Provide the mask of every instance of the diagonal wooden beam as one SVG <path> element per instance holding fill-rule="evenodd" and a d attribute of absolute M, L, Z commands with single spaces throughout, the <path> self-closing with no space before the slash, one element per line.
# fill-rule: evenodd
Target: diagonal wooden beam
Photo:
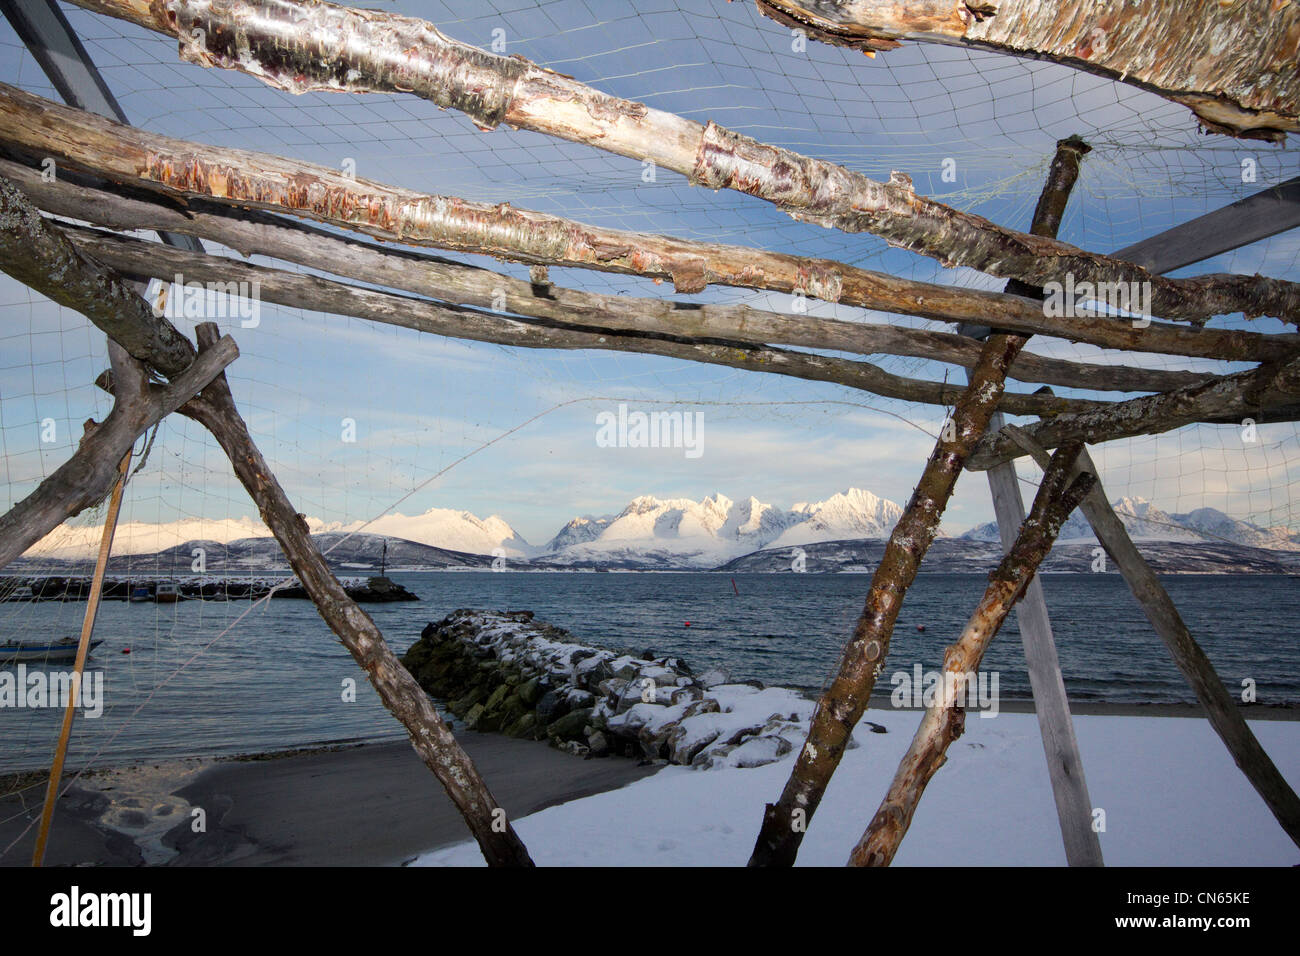
<path fill-rule="evenodd" d="M 1111 256 L 1141 265 L 1152 273 L 1163 274 L 1213 257 L 1300 226 L 1300 177 L 1296 177 L 1114 252 Z"/>
<path fill-rule="evenodd" d="M 1131 539 L 1123 523 L 1113 509 L 1098 479 L 1080 505 L 1101 544 L 1120 570 L 1140 606 L 1194 692 L 1209 721 L 1240 768 L 1290 838 L 1300 847 L 1300 799 L 1260 744 L 1208 658 L 1187 627 L 1170 596 Z M 1008 432 L 1040 465 L 1050 461 L 1046 450 L 1022 430 L 1008 425 Z M 1099 474 L 1085 448 L 1078 457 L 1075 473 Z"/>
<path fill-rule="evenodd" d="M 1103 858 L 1098 834 L 1092 829 L 1092 806 L 1041 580 L 1034 574 L 1015 608 L 1046 762 L 1067 862 L 1071 866 L 1103 866 Z M 1076 136 L 1060 141 L 1032 219 L 1031 230 L 1055 234 L 1060 227 L 1065 208 L 1079 174 L 1080 162 L 1091 149 Z M 1008 461 L 989 469 L 988 479 L 1004 554 L 1011 554 L 1026 515 L 1014 462 Z M 1005 422 L 1000 411 L 990 419 L 989 433 L 997 432 Z M 978 339 L 987 338 L 988 331 L 963 326 L 961 331 Z M 1041 296 L 1041 290 L 1025 290 Z"/>
<path fill-rule="evenodd" d="M 892 862 L 930 779 L 946 761 L 948 748 L 964 731 L 965 709 L 973 689 L 972 684 L 986 651 L 1015 604 L 1035 577 L 1038 567 L 1051 550 L 1062 525 L 1097 479 L 1091 474 L 1070 474 L 1082 445 L 1063 445 L 1051 458 L 1029 515 L 1024 519 L 1011 548 L 990 577 L 986 591 L 958 640 L 946 649 L 942 674 L 945 680 L 933 704 L 927 708 L 885 796 L 867 828 L 850 855 L 849 864 L 855 866 L 887 866 Z"/>

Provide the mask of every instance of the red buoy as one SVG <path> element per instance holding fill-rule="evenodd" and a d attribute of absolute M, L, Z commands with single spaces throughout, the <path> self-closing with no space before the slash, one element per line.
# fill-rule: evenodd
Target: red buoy
<path fill-rule="evenodd" d="M 916 628 L 918 632 L 924 632 L 926 629 L 925 625 L 921 624 L 917 624 Z"/>
<path fill-rule="evenodd" d="M 687 621 L 683 623 L 685 627 L 689 627 L 691 626 L 691 622 Z"/>
<path fill-rule="evenodd" d="M 122 654 L 131 654 L 131 650 L 128 646 L 121 651 Z"/>

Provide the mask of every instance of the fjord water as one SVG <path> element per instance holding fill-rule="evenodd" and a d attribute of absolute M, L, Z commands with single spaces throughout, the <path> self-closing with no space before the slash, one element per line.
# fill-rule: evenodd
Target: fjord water
<path fill-rule="evenodd" d="M 232 627 L 250 603 L 190 601 L 169 605 L 106 602 L 100 608 L 95 637 L 104 641 L 87 666 L 104 674 L 103 716 L 77 719 L 69 766 L 106 766 L 184 756 L 258 752 L 340 740 L 401 737 L 401 728 L 385 710 L 357 667 L 307 601 L 280 599 L 258 607 Z M 738 679 L 818 690 L 832 672 L 861 608 L 871 577 L 857 574 L 735 574 L 699 573 L 589 573 L 393 572 L 390 577 L 422 598 L 419 603 L 366 605 L 397 654 L 413 644 L 425 624 L 461 607 L 534 611 L 538 619 L 569 629 L 575 641 L 624 650 L 681 656 L 697 671 L 723 665 Z M 1194 699 L 1118 574 L 1044 575 L 1043 580 L 1071 700 L 1128 703 L 1188 703 Z M 1254 680 L 1260 704 L 1300 704 L 1300 579 L 1266 575 L 1166 577 L 1163 582 L 1232 693 L 1240 695 L 1243 680 Z M 894 672 L 936 668 L 984 590 L 983 574 L 921 574 L 907 596 L 877 691 L 887 693 Z M 0 707 L 0 772 L 48 765 L 61 716 L 60 710 Z M 85 602 L 0 603 L 0 638 L 60 638 L 78 633 Z M 997 671 L 1003 701 L 1031 696 L 1014 614 L 985 657 L 984 670 Z"/>

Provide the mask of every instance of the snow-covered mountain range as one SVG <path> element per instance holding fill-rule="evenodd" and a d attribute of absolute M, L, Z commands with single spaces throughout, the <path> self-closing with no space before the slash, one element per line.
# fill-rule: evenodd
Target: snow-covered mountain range
<path fill-rule="evenodd" d="M 737 503 L 718 492 L 700 501 L 642 496 L 633 500 L 618 515 L 577 518 L 567 524 L 536 556 L 552 564 L 626 563 L 636 557 L 664 565 L 710 567 L 763 548 L 788 547 L 832 540 L 887 537 L 902 508 L 865 490 L 851 488 L 818 503 L 801 502 L 786 510 L 751 497 Z"/>
<path fill-rule="evenodd" d="M 835 541 L 881 540 L 888 537 L 902 510 L 899 505 L 862 489 L 851 488 L 818 502 L 800 502 L 787 509 L 751 497 L 735 502 L 719 492 L 701 500 L 639 496 L 615 515 L 573 517 L 543 546 L 533 546 L 498 514 L 482 519 L 467 511 L 437 508 L 415 516 L 392 514 L 365 526 L 365 533 L 469 555 L 502 555 L 511 560 L 541 567 L 714 568 L 745 555 Z M 1231 544 L 1277 551 L 1300 552 L 1300 536 L 1284 529 L 1266 529 L 1206 507 L 1184 514 L 1168 514 L 1143 499 L 1124 497 L 1113 503 L 1135 540 L 1196 544 Z M 116 555 L 159 553 L 191 542 L 229 544 L 270 537 L 267 530 L 255 517 L 217 520 L 188 519 L 164 524 L 130 523 L 119 526 L 114 547 Z M 29 557 L 54 561 L 81 560 L 93 555 L 99 543 L 98 529 L 60 527 L 29 553 Z M 1095 542 L 1085 518 L 1077 511 L 1062 529 L 1060 544 Z M 308 518 L 312 531 L 319 534 L 356 532 L 362 522 L 344 524 Z M 969 530 L 959 539 L 989 543 L 997 541 L 997 527 L 990 523 Z"/>
<path fill-rule="evenodd" d="M 1271 550 L 1300 552 L 1300 535 L 1281 528 L 1269 529 L 1233 518 L 1214 508 L 1202 508 L 1186 513 L 1166 513 L 1142 497 L 1122 497 L 1111 503 L 1134 541 L 1158 541 L 1206 544 L 1234 544 Z M 1082 511 L 1076 510 L 1062 527 L 1058 540 L 1061 544 L 1097 541 Z M 993 522 L 972 528 L 960 537 L 968 539 L 993 542 L 998 541 L 998 528 Z"/>

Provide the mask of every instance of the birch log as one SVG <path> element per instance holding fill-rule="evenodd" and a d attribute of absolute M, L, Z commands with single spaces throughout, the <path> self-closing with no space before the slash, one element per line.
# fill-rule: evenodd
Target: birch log
<path fill-rule="evenodd" d="M 1024 343 L 1022 336 L 993 333 L 985 343 L 980 362 L 970 376 L 969 385 L 958 400 L 901 518 L 894 528 L 872 580 L 870 591 L 852 637 L 843 650 L 836 676 L 816 706 L 806 742 L 777 803 L 768 804 L 749 866 L 793 865 L 801 840 L 843 755 L 850 734 L 864 712 L 888 651 L 893 629 L 905 595 L 932 540 L 966 458 L 983 433 L 1003 391 L 1007 370 Z"/>
<path fill-rule="evenodd" d="M 349 597 L 312 540 L 304 515 L 298 514 L 250 436 L 223 375 L 180 410 L 202 424 L 216 438 L 285 555 L 293 571 L 324 620 L 368 676 L 383 703 L 403 725 L 416 752 L 441 783 L 461 813 L 490 866 L 533 866 L 526 849 L 475 767 L 435 709 L 429 697 L 395 657 L 373 620 Z M 216 325 L 204 322 L 196 328 L 201 351 L 213 346 L 217 336 Z"/>
<path fill-rule="evenodd" d="M 1058 449 L 1047 468 L 1032 507 L 1013 546 L 990 577 L 990 583 L 958 641 L 946 649 L 942 674 L 944 679 L 933 704 L 925 712 L 907 753 L 902 758 L 890 787 L 867 828 L 850 855 L 850 866 L 887 866 L 893 860 L 930 779 L 946 761 L 948 746 L 964 732 L 965 706 L 985 652 L 1050 551 L 1061 526 L 1096 482 L 1095 475 L 1070 473 L 1082 446 L 1074 443 Z"/>
<path fill-rule="evenodd" d="M 874 52 L 898 47 L 900 39 L 968 46 L 1055 62 L 1137 86 L 1190 108 L 1209 131 L 1282 143 L 1287 132 L 1300 132 L 1300 11 L 1294 3 L 1276 0 L 1180 0 L 1176 2 L 1125 3 L 1096 0 L 982 0 L 974 3 L 957 0 L 755 0 L 761 12 L 785 24 L 799 27 L 818 40 Z"/>
<path fill-rule="evenodd" d="M 1177 280 L 1150 274 L 1141 267 L 1053 240 L 1016 232 L 916 194 L 908 177 L 897 173 L 885 184 L 845 168 L 762 143 L 709 122 L 705 125 L 604 93 L 521 58 L 498 56 L 444 36 L 429 22 L 395 14 L 299 0 L 77 0 L 83 6 L 178 38 L 180 57 L 204 66 L 236 69 L 286 91 L 411 92 L 445 108 L 464 112 L 483 130 L 502 124 L 546 133 L 670 169 L 710 189 L 729 188 L 770 201 L 795 218 L 854 232 L 869 232 L 949 266 L 965 266 L 1039 287 L 1072 274 L 1076 282 L 1149 282 L 1156 315 L 1199 322 L 1214 315 L 1237 312 L 1293 318 L 1300 314 L 1300 293 L 1293 284 L 1258 277 L 1224 276 Z"/>
<path fill-rule="evenodd" d="M 348 278 L 454 303 L 491 308 L 504 292 L 506 312 L 606 330 L 643 331 L 761 345 L 789 345 L 862 354 L 888 354 L 928 359 L 971 369 L 978 360 L 981 346 L 964 335 L 883 323 L 849 321 L 806 315 L 797 318 L 740 304 L 683 303 L 664 299 L 609 295 L 532 282 L 414 250 L 383 247 L 280 216 L 196 202 L 183 211 L 158 201 L 144 201 L 68 182 L 69 174 L 47 183 L 32 169 L 0 158 L 0 173 L 16 182 L 46 212 L 119 230 L 157 229 L 214 240 L 243 254 L 272 257 Z M 1011 377 L 1021 381 L 1092 390 L 1163 391 L 1211 380 L 1211 373 L 1068 361 L 1022 351 L 1011 369 Z M 1180 335 L 1191 330 L 1172 326 Z"/>
<path fill-rule="evenodd" d="M 678 292 L 697 292 L 711 284 L 806 294 L 809 298 L 946 321 L 990 325 L 1021 332 L 1040 332 L 1109 347 L 1250 361 L 1294 353 L 1300 337 L 1157 324 L 1138 328 L 1129 320 L 1106 317 L 1059 317 L 1046 315 L 1042 303 L 1015 296 L 906 280 L 825 260 L 583 225 L 555 216 L 422 193 L 348 177 L 337 170 L 265 154 L 182 141 L 124 126 L 0 84 L 0 139 L 33 156 L 49 156 L 108 180 L 188 201 L 207 198 L 226 206 L 258 208 L 321 221 L 385 240 L 483 254 L 531 264 L 585 268 L 673 281 Z"/>
<path fill-rule="evenodd" d="M 255 283 L 262 301 L 338 315 L 346 315 L 452 337 L 527 348 L 616 350 L 664 356 L 843 385 L 889 398 L 938 405 L 950 405 L 962 395 L 962 386 L 895 375 L 867 362 L 715 339 L 689 339 L 672 330 L 637 329 L 626 332 L 521 319 L 354 286 L 315 276 L 270 268 L 126 237 L 68 227 L 69 237 L 98 261 L 128 275 L 166 279 L 182 274 L 187 282 Z M 999 406 L 1011 414 L 1058 414 L 1090 408 L 1099 403 L 1044 394 L 1005 393 Z"/>
<path fill-rule="evenodd" d="M 1161 433 L 1199 422 L 1240 424 L 1245 418 L 1293 421 L 1300 410 L 1300 357 L 1281 363 L 1270 363 L 1253 370 L 1220 377 L 1208 383 L 1109 404 L 1104 408 L 1057 416 L 1025 427 L 1023 432 L 1049 450 L 1067 441 L 1081 441 L 1091 444 L 1139 435 Z M 971 470 L 983 470 L 1025 454 L 1022 448 L 1004 432 L 986 435 L 966 464 Z"/>

